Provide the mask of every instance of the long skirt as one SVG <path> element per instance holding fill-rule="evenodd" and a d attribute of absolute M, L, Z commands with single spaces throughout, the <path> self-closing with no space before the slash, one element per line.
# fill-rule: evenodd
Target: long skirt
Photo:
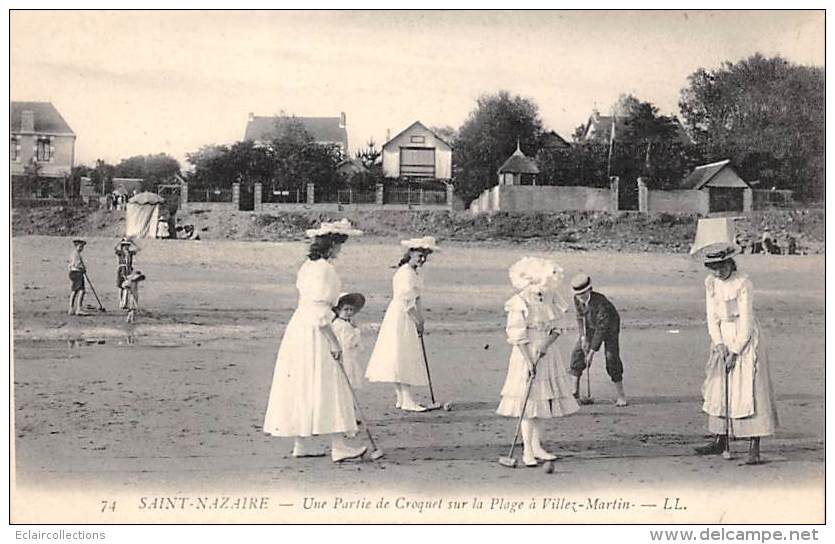
<path fill-rule="evenodd" d="M 300 306 L 292 316 L 285 331 L 278 351 L 272 384 L 264 422 L 264 431 L 275 436 L 303 437 L 335 433 L 355 433 L 357 429 L 353 400 L 348 384 L 331 353 L 329 343 L 319 328 L 317 317 L 321 312 Z"/>
<path fill-rule="evenodd" d="M 578 411 L 579 407 L 573 396 L 571 384 L 563 365 L 557 344 L 552 344 L 543 358 L 538 362 L 525 413 L 525 418 L 548 418 L 565 416 Z M 520 417 L 529 374 L 527 361 L 518 346 L 513 346 L 509 362 L 508 371 L 501 393 L 501 401 L 495 413 L 509 417 Z M 547 337 L 547 333 L 529 329 L 528 334 L 532 345 L 536 345 Z M 526 350 L 529 346 L 523 346 Z"/>

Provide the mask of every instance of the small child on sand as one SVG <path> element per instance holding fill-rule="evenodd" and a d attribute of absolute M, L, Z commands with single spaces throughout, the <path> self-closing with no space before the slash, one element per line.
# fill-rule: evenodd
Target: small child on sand
<path fill-rule="evenodd" d="M 361 343 L 361 330 L 352 321 L 353 317 L 364 307 L 365 297 L 359 293 L 345 293 L 339 296 L 337 304 L 334 308 L 335 317 L 332 323 L 333 330 L 342 348 L 342 364 L 351 385 L 354 389 L 362 388 L 364 371 L 359 359 Z"/>
<path fill-rule="evenodd" d="M 580 409 L 571 392 L 571 385 L 563 367 L 558 348 L 554 344 L 561 333 L 561 309 L 557 302 L 560 298 L 558 290 L 562 275 L 561 268 L 548 259 L 526 257 L 514 264 L 509 271 L 511 282 L 517 293 L 506 302 L 507 320 L 506 332 L 508 342 L 513 346 L 509 362 L 507 376 L 501 391 L 501 401 L 496 412 L 501 416 L 521 418 L 521 432 L 523 443 L 523 463 L 527 466 L 537 466 L 538 460 L 553 461 L 557 457 L 545 449 L 541 441 L 543 419 L 569 415 Z M 530 379 L 530 394 L 525 404 L 525 397 Z"/>
<path fill-rule="evenodd" d="M 139 310 L 139 293 L 138 288 L 140 282 L 145 280 L 145 277 L 140 270 L 136 270 L 126 277 L 121 286 L 126 292 L 126 305 L 125 309 L 127 310 L 126 322 L 134 324 L 136 311 Z"/>

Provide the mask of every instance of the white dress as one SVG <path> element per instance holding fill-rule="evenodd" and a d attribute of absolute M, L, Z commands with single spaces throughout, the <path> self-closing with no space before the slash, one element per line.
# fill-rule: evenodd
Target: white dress
<path fill-rule="evenodd" d="M 351 384 L 356 389 L 361 388 L 364 382 L 363 369 L 360 360 L 361 338 L 361 329 L 345 319 L 337 318 L 333 320 L 332 327 L 342 348 L 342 354 L 343 366 Z"/>
<path fill-rule="evenodd" d="M 545 302 L 531 301 L 516 295 L 506 302 L 505 306 L 508 316 L 506 331 L 508 342 L 513 345 L 509 362 L 507 376 L 501 391 L 501 401 L 495 413 L 503 416 L 516 417 L 521 416 L 528 376 L 528 364 L 518 344 L 525 347 L 532 346 L 534 354 L 547 340 L 551 329 L 560 328 L 559 315 L 552 305 Z M 565 416 L 578 411 L 579 407 L 572 393 L 572 386 L 564 369 L 558 347 L 555 342 L 549 348 L 545 356 L 538 362 L 534 379 L 525 412 L 525 418 L 547 418 Z"/>
<path fill-rule="evenodd" d="M 324 259 L 306 261 L 299 270 L 296 285 L 299 292 L 298 306 L 287 326 L 280 344 L 264 424 L 264 431 L 275 436 L 303 437 L 333 433 L 354 433 L 357 429 L 353 402 L 349 387 L 330 352 L 330 346 L 319 326 L 330 324 L 333 317 L 332 309 L 341 291 L 341 282 L 333 266 Z"/>
<path fill-rule="evenodd" d="M 713 345 L 724 344 L 730 352 L 737 355 L 735 366 L 729 373 L 729 397 L 730 433 L 737 437 L 751 437 L 772 435 L 778 425 L 778 419 L 774 394 L 765 351 L 760 344 L 760 334 L 759 325 L 753 313 L 752 295 L 753 285 L 746 274 L 735 272 L 728 280 L 721 280 L 711 275 L 705 279 L 707 320 L 709 335 Z M 711 351 L 706 367 L 706 377 L 702 390 L 704 400 L 703 409 L 709 416 L 708 427 L 713 434 L 724 434 L 724 365 Z"/>
<path fill-rule="evenodd" d="M 417 386 L 427 386 L 428 380 L 419 339 L 414 321 L 408 314 L 408 310 L 415 307 L 416 301 L 421 295 L 423 288 L 423 279 L 409 264 L 404 264 L 398 269 L 393 278 L 393 297 L 384 316 L 372 354 L 367 367 L 366 376 L 370 382 L 380 382 L 399 383 Z"/>

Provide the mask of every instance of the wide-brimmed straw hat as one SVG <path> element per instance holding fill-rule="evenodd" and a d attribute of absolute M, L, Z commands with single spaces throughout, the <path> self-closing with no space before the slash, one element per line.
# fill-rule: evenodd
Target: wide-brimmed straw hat
<path fill-rule="evenodd" d="M 509 270 L 509 277 L 514 288 L 520 291 L 530 287 L 536 287 L 544 290 L 557 291 L 562 280 L 563 274 L 563 269 L 552 260 L 538 257 L 524 257 L 511 266 Z"/>
<path fill-rule="evenodd" d="M 342 220 L 335 222 L 322 222 L 319 228 L 313 229 L 309 229 L 305 231 L 307 237 L 312 238 L 317 236 L 321 236 L 329 234 L 341 234 L 349 236 L 355 236 L 362 235 L 363 231 L 354 228 L 347 219 L 343 218 Z"/>
<path fill-rule="evenodd" d="M 407 240 L 402 240 L 401 245 L 411 249 L 415 249 L 428 250 L 434 252 L 439 252 L 435 237 L 429 236 L 419 238 L 414 238 Z"/>
<path fill-rule="evenodd" d="M 335 308 L 339 308 L 340 306 L 348 304 L 354 307 L 355 311 L 359 312 L 364 306 L 366 302 L 364 295 L 357 293 L 342 293 L 339 297 Z"/>
<path fill-rule="evenodd" d="M 704 254 L 704 265 L 707 266 L 716 265 L 730 259 L 734 256 L 740 253 L 740 247 L 734 244 L 728 244 L 723 247 L 712 249 Z"/>

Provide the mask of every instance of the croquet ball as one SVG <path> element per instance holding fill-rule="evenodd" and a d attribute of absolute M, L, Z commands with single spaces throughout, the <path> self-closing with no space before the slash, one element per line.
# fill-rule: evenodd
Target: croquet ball
<path fill-rule="evenodd" d="M 490 344 L 485 344 L 484 347 L 485 350 L 488 350 L 490 346 L 488 345 Z"/>
<path fill-rule="evenodd" d="M 446 402 L 445 404 L 444 402 L 443 409 L 446 411 L 450 411 L 452 408 L 452 402 Z"/>
<path fill-rule="evenodd" d="M 547 461 L 543 466 L 546 473 L 550 474 L 554 472 L 554 465 L 553 461 Z"/>

